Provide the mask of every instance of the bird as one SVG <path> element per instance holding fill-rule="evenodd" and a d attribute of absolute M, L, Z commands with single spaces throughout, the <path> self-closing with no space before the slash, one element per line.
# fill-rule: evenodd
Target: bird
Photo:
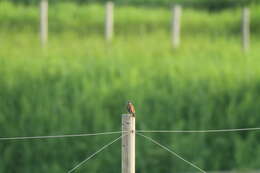
<path fill-rule="evenodd" d="M 136 114 L 135 109 L 133 105 L 129 100 L 127 103 L 127 109 L 128 113 L 132 115 L 134 118 L 135 116 L 135 112 Z"/>

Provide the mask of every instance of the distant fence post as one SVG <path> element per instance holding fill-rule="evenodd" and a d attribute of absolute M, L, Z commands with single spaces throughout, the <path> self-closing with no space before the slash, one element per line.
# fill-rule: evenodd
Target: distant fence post
<path fill-rule="evenodd" d="M 114 28 L 113 30 L 114 25 L 113 27 L 114 23 L 114 18 L 113 20 L 114 16 L 113 12 L 114 10 L 114 3 L 112 2 L 107 2 L 106 5 L 105 21 L 105 38 L 107 41 L 111 41 L 113 36 Z"/>
<path fill-rule="evenodd" d="M 242 16 L 242 24 L 241 28 L 242 32 L 242 47 L 244 51 L 248 51 L 250 46 L 250 12 L 249 8 L 244 7 L 246 8 L 243 9 Z"/>
<path fill-rule="evenodd" d="M 180 39 L 181 25 L 181 14 L 182 10 L 180 5 L 174 5 L 172 11 L 172 44 L 174 48 L 175 48 L 179 47 L 180 43 Z"/>
<path fill-rule="evenodd" d="M 40 37 L 41 45 L 43 48 L 46 44 L 48 39 L 48 0 L 41 0 L 40 5 Z"/>
<path fill-rule="evenodd" d="M 135 118 L 133 115 L 129 114 L 123 114 L 122 117 L 122 132 L 124 136 L 123 135 L 122 142 L 122 173 L 135 173 Z"/>

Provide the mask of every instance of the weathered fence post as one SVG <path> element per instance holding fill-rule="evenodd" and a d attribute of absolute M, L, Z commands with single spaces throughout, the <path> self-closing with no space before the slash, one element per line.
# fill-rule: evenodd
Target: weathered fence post
<path fill-rule="evenodd" d="M 122 173 L 135 173 L 135 117 L 130 114 L 123 114 L 122 117 L 122 132 L 124 136 L 123 135 L 122 142 Z"/>
<path fill-rule="evenodd" d="M 43 48 L 46 44 L 48 39 L 48 0 L 41 0 L 40 5 L 40 37 L 41 45 Z"/>
<path fill-rule="evenodd" d="M 180 43 L 180 39 L 181 25 L 181 14 L 182 10 L 180 5 L 174 5 L 172 11 L 172 44 L 174 48 L 177 48 L 178 47 Z"/>
<path fill-rule="evenodd" d="M 242 24 L 241 28 L 242 32 L 242 47 L 244 51 L 248 51 L 250 46 L 250 12 L 249 8 L 244 8 L 242 14 Z"/>
<path fill-rule="evenodd" d="M 114 28 L 113 30 L 114 25 L 113 27 L 114 23 L 114 18 L 113 20 L 114 16 L 113 12 L 114 10 L 114 6 L 113 2 L 107 2 L 106 5 L 105 23 L 105 38 L 107 41 L 111 41 L 113 36 Z"/>

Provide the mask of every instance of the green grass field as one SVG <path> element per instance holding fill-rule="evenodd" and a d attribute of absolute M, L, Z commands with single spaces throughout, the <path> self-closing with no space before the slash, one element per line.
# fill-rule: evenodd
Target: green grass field
<path fill-rule="evenodd" d="M 259 26 L 257 19 L 259 7 L 252 7 L 252 35 L 250 52 L 242 53 L 239 29 L 240 25 L 240 9 L 233 9 L 215 13 L 185 9 L 183 15 L 181 48 L 175 50 L 171 48 L 170 33 L 170 9 L 155 8 L 119 7 L 116 12 L 115 37 L 112 43 L 105 43 L 103 36 L 103 7 L 99 5 L 79 6 L 71 4 L 62 4 L 50 7 L 50 31 L 48 47 L 41 49 L 38 37 L 38 12 L 36 7 L 15 6 L 9 3 L 0 3 L 0 136 L 50 135 L 121 130 L 121 113 L 125 112 L 124 106 L 127 100 L 132 100 L 137 108 L 137 129 L 211 129 L 257 127 L 260 122 L 259 110 L 260 94 Z M 260 140 L 257 132 L 245 132 L 241 133 L 217 134 L 193 134 L 151 135 L 201 167 L 205 170 L 237 170 L 259 169 Z M 65 172 L 113 138 L 114 137 L 90 137 L 74 139 L 23 141 L 0 141 L 0 172 Z M 137 171 L 144 173 L 190 172 L 194 170 L 181 161 L 137 137 Z M 103 172 L 106 166 L 110 167 L 107 173 L 120 172 L 120 142 L 81 168 L 78 172 Z"/>

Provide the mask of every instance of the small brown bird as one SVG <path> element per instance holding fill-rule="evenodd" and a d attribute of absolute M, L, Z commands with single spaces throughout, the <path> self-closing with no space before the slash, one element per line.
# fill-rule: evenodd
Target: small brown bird
<path fill-rule="evenodd" d="M 127 104 L 127 109 L 128 113 L 133 114 L 131 115 L 135 117 L 135 112 L 136 114 L 135 109 L 133 105 L 129 100 Z"/>

